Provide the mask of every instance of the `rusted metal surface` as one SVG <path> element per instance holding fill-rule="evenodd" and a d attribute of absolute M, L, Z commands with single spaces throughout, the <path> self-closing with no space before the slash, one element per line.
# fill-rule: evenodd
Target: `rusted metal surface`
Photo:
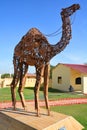
<path fill-rule="evenodd" d="M 48 115 L 50 115 L 50 110 L 48 100 L 48 92 L 49 74 L 49 63 L 52 58 L 59 53 L 64 50 L 64 49 L 67 45 L 69 42 L 71 38 L 71 25 L 69 17 L 77 10 L 80 8 L 79 4 L 75 4 L 67 8 L 63 9 L 62 10 L 61 14 L 62 22 L 62 35 L 60 40 L 57 44 L 53 45 L 49 44 L 49 43 L 46 38 L 37 28 L 33 28 L 29 30 L 26 34 L 26 35 L 23 36 L 21 40 L 17 45 L 14 50 L 13 65 L 14 63 L 14 75 L 13 80 L 11 84 L 11 87 L 12 101 L 14 109 L 16 108 L 16 98 L 15 89 L 18 82 L 19 80 L 19 86 L 18 90 L 21 100 L 22 104 L 25 110 L 26 106 L 26 105 L 23 94 L 23 89 L 25 81 L 26 75 L 28 68 L 29 65 L 35 66 L 36 70 L 36 83 L 34 88 L 35 98 L 35 108 L 37 111 L 37 116 L 39 116 L 39 92 L 41 80 L 41 77 L 44 76 L 44 95 L 45 99 L 46 107 L 48 110 Z"/>

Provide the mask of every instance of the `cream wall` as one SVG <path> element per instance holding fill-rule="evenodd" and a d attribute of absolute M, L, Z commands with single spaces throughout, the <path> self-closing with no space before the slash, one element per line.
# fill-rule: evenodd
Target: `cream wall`
<path fill-rule="evenodd" d="M 81 73 L 75 70 L 71 69 L 71 74 L 70 83 L 74 88 L 75 91 L 82 91 L 83 87 L 82 89 L 82 77 Z M 81 79 L 81 84 L 75 84 L 75 79 L 77 78 L 80 77 Z"/>
<path fill-rule="evenodd" d="M 1 88 L 10 86 L 11 82 L 12 82 L 12 78 L 3 78 L 5 79 L 0 79 L 0 86 Z"/>
<path fill-rule="evenodd" d="M 84 85 L 83 92 L 85 94 L 87 94 L 87 76 L 84 76 L 83 79 L 83 87 Z"/>
<path fill-rule="evenodd" d="M 54 88 L 64 91 L 69 91 L 70 81 L 70 69 L 67 67 L 61 64 L 59 64 L 53 69 L 52 74 L 52 88 Z M 59 76 L 62 77 L 62 83 L 60 84 L 58 84 L 58 78 Z"/>
<path fill-rule="evenodd" d="M 35 86 L 36 78 L 27 78 L 26 80 L 25 87 L 34 87 Z"/>
<path fill-rule="evenodd" d="M 12 83 L 12 78 L 7 78 L 3 79 L 0 79 L 0 88 L 6 87 L 10 87 L 11 81 Z M 34 87 L 35 86 L 36 78 L 34 77 L 29 77 L 31 78 L 26 78 L 25 87 Z M 42 76 L 41 83 L 43 83 L 43 78 Z M 18 86 L 18 85 L 17 84 L 17 86 Z"/>
<path fill-rule="evenodd" d="M 30 78 L 26 78 L 25 88 L 26 87 L 34 87 L 36 82 L 36 78 L 34 77 Z M 44 80 L 42 76 L 41 83 L 42 84 Z"/>

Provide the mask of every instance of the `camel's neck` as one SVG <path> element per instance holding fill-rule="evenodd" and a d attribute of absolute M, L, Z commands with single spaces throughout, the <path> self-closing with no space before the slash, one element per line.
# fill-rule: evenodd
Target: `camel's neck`
<path fill-rule="evenodd" d="M 59 42 L 55 45 L 53 45 L 52 57 L 64 50 L 64 49 L 67 45 L 69 42 L 71 38 L 71 26 L 69 17 L 62 17 L 62 23 L 63 21 L 62 28 L 62 36 Z"/>

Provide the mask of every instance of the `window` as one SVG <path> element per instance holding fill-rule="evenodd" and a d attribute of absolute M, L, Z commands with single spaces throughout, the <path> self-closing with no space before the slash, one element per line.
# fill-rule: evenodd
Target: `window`
<path fill-rule="evenodd" d="M 61 84 L 62 82 L 62 77 L 59 76 L 58 79 L 58 84 Z"/>
<path fill-rule="evenodd" d="M 81 84 L 81 78 L 79 77 L 75 79 L 75 84 Z"/>

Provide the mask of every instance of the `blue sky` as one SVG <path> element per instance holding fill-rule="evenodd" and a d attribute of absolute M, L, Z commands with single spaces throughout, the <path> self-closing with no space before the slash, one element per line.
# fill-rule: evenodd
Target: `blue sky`
<path fill-rule="evenodd" d="M 22 36 L 26 34 L 26 33 L 30 28 L 34 27 L 38 28 L 41 32 L 45 34 L 49 34 L 54 32 L 61 27 L 62 24 L 60 15 L 61 9 L 69 6 L 75 3 L 79 3 L 81 7 L 81 9 L 75 13 L 76 14 L 71 17 L 72 27 L 72 38 L 69 44 L 65 49 L 64 51 L 57 55 L 50 61 L 51 65 L 56 65 L 59 63 L 65 63 L 82 64 L 87 63 L 87 28 L 87 0 L 42 0 L 44 1 L 38 0 L 13 0 L 15 1 L 9 0 L 4 0 L 0 1 L 0 48 L 0 73 L 12 73 L 13 71 L 13 56 L 14 48 L 20 40 Z M 56 44 L 60 39 L 61 38 L 61 34 L 57 35 L 59 36 L 53 37 L 47 37 L 48 40 L 50 44 Z M 30 70 L 31 74 L 34 70 L 31 66 Z"/>

